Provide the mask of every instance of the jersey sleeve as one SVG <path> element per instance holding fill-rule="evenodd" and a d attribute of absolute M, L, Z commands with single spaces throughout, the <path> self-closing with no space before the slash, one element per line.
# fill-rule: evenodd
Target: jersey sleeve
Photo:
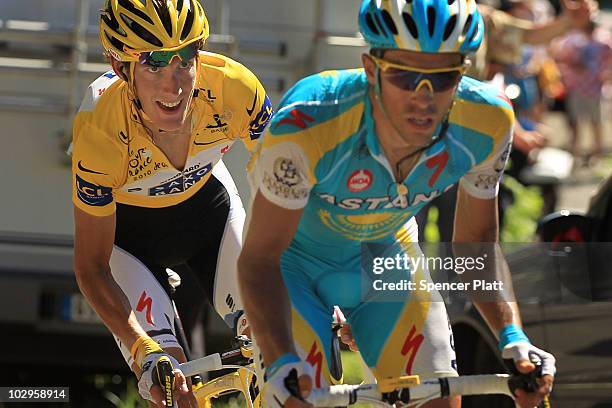
<path fill-rule="evenodd" d="M 115 204 L 113 194 L 113 190 L 121 185 L 122 180 L 118 169 L 122 168 L 122 155 L 118 146 L 102 132 L 90 124 L 82 117 L 91 114 L 88 112 L 80 112 L 75 119 L 73 132 L 72 178 L 73 202 L 75 206 L 89 214 L 96 216 L 107 216 L 113 214 L 115 210 Z"/>
<path fill-rule="evenodd" d="M 499 189 L 499 185 L 509 155 L 511 150 L 513 130 L 514 116 L 510 107 L 504 108 L 500 108 L 500 117 L 497 121 L 499 126 L 493 135 L 494 141 L 493 147 L 491 153 L 481 162 L 472 167 L 460 180 L 460 185 L 471 195 L 477 198 L 484 199 L 491 199 L 497 196 Z"/>
<path fill-rule="evenodd" d="M 242 114 L 242 119 L 239 123 L 239 136 L 249 152 L 253 152 L 257 143 L 257 140 L 261 137 L 273 114 L 272 105 L 263 86 L 258 79 L 250 70 L 238 63 L 234 63 L 235 66 L 230 75 L 233 77 L 231 83 L 231 88 L 224 91 L 227 100 L 234 105 L 238 104 L 235 109 Z"/>
<path fill-rule="evenodd" d="M 248 165 L 249 181 L 254 194 L 259 190 L 270 202 L 287 209 L 300 209 L 306 206 L 310 192 L 317 181 L 314 169 L 318 160 L 321 156 L 319 147 L 307 128 L 296 120 L 296 114 L 299 110 L 292 105 L 281 109 L 275 114 Z"/>

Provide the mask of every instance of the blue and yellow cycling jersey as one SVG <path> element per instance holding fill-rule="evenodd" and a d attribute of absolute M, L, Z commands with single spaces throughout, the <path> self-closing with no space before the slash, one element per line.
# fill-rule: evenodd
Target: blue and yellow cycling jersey
<path fill-rule="evenodd" d="M 340 265 L 345 259 L 341 255 L 363 242 L 390 242 L 407 240 L 404 224 L 428 202 L 458 182 L 473 196 L 484 199 L 495 198 L 499 183 L 510 148 L 513 120 L 512 108 L 506 97 L 496 87 L 465 77 L 461 80 L 449 117 L 449 126 L 444 136 L 424 152 L 413 169 L 403 182 L 404 187 L 398 186 L 375 132 L 366 76 L 363 70 L 326 71 L 301 80 L 284 97 L 249 166 L 251 183 L 272 203 L 288 209 L 305 209 L 291 246 L 292 250 Z"/>

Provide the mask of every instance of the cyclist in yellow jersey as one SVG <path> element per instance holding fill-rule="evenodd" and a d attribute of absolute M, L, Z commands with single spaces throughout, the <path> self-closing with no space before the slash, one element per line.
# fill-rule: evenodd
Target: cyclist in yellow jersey
<path fill-rule="evenodd" d="M 249 166 L 249 177 L 255 193 L 250 222 L 238 268 L 244 305 L 266 368 L 262 398 L 269 407 L 295 408 L 308 406 L 298 398 L 318 386 L 341 379 L 331 354 L 333 334 L 328 325 L 335 304 L 343 310 L 363 359 L 378 379 L 416 374 L 426 378 L 458 375 L 453 339 L 445 308 L 429 275 L 428 264 L 418 244 L 418 233 L 414 215 L 428 202 L 459 182 L 453 251 L 483 264 L 467 272 L 454 269 L 463 274 L 462 283 L 477 285 L 475 275 L 497 286 L 487 296 L 476 290 L 468 293 L 499 340 L 499 353 L 522 373 L 533 372 L 539 359 L 543 375 L 535 392 L 518 392 L 517 400 L 522 408 L 533 408 L 550 392 L 555 372 L 555 357 L 531 344 L 523 331 L 508 272 L 498 246 L 497 191 L 510 148 L 514 117 L 508 99 L 497 88 L 462 75 L 467 67 L 466 56 L 478 49 L 485 27 L 474 0 L 363 0 L 359 15 L 360 31 L 372 49 L 362 56 L 363 69 L 322 72 L 299 81 L 285 94 Z M 458 408 L 462 402 L 457 398 L 441 398 L 428 402 L 423 408 Z"/>
<path fill-rule="evenodd" d="M 248 69 L 225 56 L 199 51 L 209 34 L 209 27 L 203 8 L 197 0 L 107 0 L 101 12 L 100 39 L 110 58 L 113 70 L 102 75 L 90 85 L 74 123 L 72 180 L 75 221 L 75 270 L 80 289 L 113 334 L 127 363 L 139 377 L 139 391 L 143 397 L 161 406 L 161 389 L 152 386 L 151 369 L 162 359 L 169 359 L 175 366 L 186 359 L 176 336 L 175 313 L 170 297 L 167 269 L 188 270 L 198 276 L 199 282 L 220 315 L 240 333 L 246 325 L 236 287 L 236 260 L 240 250 L 242 230 L 245 214 L 235 186 L 221 158 L 238 138 L 251 150 L 272 115 L 271 104 L 262 85 Z M 180 406 L 185 407 L 195 403 L 179 371 L 175 388 L 182 396 Z"/>

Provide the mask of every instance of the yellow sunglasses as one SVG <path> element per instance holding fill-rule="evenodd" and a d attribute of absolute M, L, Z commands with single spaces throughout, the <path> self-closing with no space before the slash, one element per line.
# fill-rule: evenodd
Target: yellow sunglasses
<path fill-rule="evenodd" d="M 422 86 L 427 86 L 433 92 L 442 92 L 450 89 L 457 85 L 469 65 L 463 64 L 457 66 L 440 68 L 433 68 L 429 69 L 413 67 L 390 62 L 374 56 L 370 55 L 381 71 L 385 72 L 385 78 L 394 85 L 403 90 L 412 91 L 418 90 Z"/>

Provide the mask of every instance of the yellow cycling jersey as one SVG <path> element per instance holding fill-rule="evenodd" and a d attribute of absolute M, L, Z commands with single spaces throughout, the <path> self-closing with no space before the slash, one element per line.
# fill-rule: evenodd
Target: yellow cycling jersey
<path fill-rule="evenodd" d="M 247 68 L 225 56 L 200 51 L 195 95 L 193 99 L 192 131 L 188 155 L 184 169 L 176 169 L 161 150 L 155 145 L 141 122 L 133 102 L 128 98 L 128 85 L 112 71 L 103 74 L 90 85 L 74 122 L 72 170 L 73 202 L 79 209 L 96 216 L 106 216 L 114 213 L 116 202 L 136 206 L 157 208 L 175 205 L 194 195 L 209 179 L 212 169 L 236 139 L 241 139 L 251 152 L 272 115 L 272 106 L 261 83 Z"/>

